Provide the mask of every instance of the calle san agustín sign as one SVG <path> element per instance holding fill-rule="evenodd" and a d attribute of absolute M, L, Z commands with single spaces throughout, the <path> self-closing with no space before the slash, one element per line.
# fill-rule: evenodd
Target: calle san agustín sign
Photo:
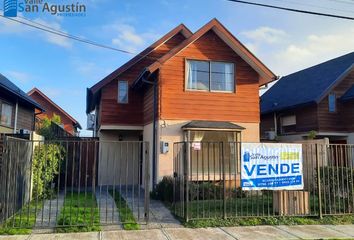
<path fill-rule="evenodd" d="M 241 182 L 242 190 L 299 190 L 303 189 L 303 175 L 302 152 L 302 144 L 263 143 L 242 143 L 241 150 L 242 161 L 241 162 L 242 167 L 241 174 Z"/>

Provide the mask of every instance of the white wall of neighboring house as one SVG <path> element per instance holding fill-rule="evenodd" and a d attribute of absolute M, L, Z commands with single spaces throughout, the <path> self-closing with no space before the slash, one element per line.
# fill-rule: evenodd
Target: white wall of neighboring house
<path fill-rule="evenodd" d="M 354 144 L 354 133 L 350 133 L 348 136 L 347 141 L 348 144 Z"/>

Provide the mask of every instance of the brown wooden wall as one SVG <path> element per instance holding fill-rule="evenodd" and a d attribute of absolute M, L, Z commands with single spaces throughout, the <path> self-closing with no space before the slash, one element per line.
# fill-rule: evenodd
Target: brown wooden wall
<path fill-rule="evenodd" d="M 324 98 L 318 105 L 318 113 L 319 125 L 320 131 L 352 131 L 354 130 L 353 126 L 354 118 L 353 116 L 354 108 L 350 108 L 351 103 L 343 104 L 339 99 L 354 83 L 354 71 L 353 71 L 334 88 L 330 93 L 335 93 L 337 98 L 337 111 L 334 113 L 330 113 L 328 109 L 328 95 L 324 97 Z"/>
<path fill-rule="evenodd" d="M 132 84 L 143 70 L 146 67 L 153 63 L 158 58 L 166 53 L 185 39 L 183 35 L 179 33 L 160 46 L 153 52 L 132 67 L 121 75 L 115 80 L 103 87 L 102 90 L 100 108 L 100 125 L 141 125 L 146 124 L 152 121 L 152 108 L 153 96 L 152 88 L 148 87 L 142 91 L 137 91 L 129 90 L 129 104 L 118 104 L 117 100 L 118 80 L 125 80 L 129 81 L 130 85 Z"/>
<path fill-rule="evenodd" d="M 30 107 L 26 104 L 19 100 L 18 105 L 18 114 L 17 129 L 25 129 L 33 131 L 34 129 L 34 107 Z M 10 95 L 6 92 L 4 90 L 0 90 L 0 94 L 1 98 L 0 99 L 0 103 L 3 101 L 8 104 L 12 105 L 13 109 L 12 114 L 12 119 L 11 128 L 14 128 L 15 116 L 16 103 L 16 99 L 15 97 Z"/>
<path fill-rule="evenodd" d="M 210 31 L 165 63 L 160 70 L 160 85 L 161 106 L 160 119 L 179 119 L 210 120 L 259 123 L 260 119 L 259 108 L 259 97 L 258 74 L 212 31 Z M 185 62 L 186 58 L 202 60 L 208 60 L 225 61 L 234 63 L 236 67 L 236 93 L 216 93 L 189 91 L 185 90 Z"/>
<path fill-rule="evenodd" d="M 54 114 L 59 115 L 61 119 L 62 124 L 64 125 L 64 129 L 71 134 L 74 135 L 75 131 L 72 120 L 69 118 L 53 105 L 44 98 L 39 94 L 37 92 L 33 92 L 30 96 L 45 109 L 45 112 L 41 114 L 39 114 L 36 116 L 40 119 L 44 119 L 45 117 L 49 118 L 49 119 L 53 117 Z"/>
<path fill-rule="evenodd" d="M 18 114 L 17 129 L 21 129 L 34 130 L 34 109 L 30 109 L 21 105 L 19 105 L 18 110 Z"/>
<path fill-rule="evenodd" d="M 281 116 L 296 115 L 296 133 L 305 133 L 313 130 L 318 131 L 317 114 L 317 107 L 314 103 L 313 105 L 307 106 L 302 107 L 277 113 L 277 120 L 278 134 L 280 134 L 281 122 Z M 273 113 L 269 114 L 261 115 L 261 136 L 264 136 L 266 131 L 274 130 L 274 117 Z"/>

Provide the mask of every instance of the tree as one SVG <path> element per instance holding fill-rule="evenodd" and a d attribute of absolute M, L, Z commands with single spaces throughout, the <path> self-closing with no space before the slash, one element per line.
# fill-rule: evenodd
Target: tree
<path fill-rule="evenodd" d="M 43 119 L 42 120 L 41 124 L 37 132 L 41 135 L 47 140 L 51 140 L 55 139 L 56 136 L 54 131 L 53 130 L 53 124 L 60 125 L 61 123 L 61 119 L 59 115 L 53 114 L 52 118 L 48 118 L 47 116 Z"/>

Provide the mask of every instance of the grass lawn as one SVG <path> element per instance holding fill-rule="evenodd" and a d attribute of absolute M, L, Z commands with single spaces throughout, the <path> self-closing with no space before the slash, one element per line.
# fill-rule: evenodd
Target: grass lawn
<path fill-rule="evenodd" d="M 114 199 L 116 204 L 119 215 L 120 221 L 122 222 L 124 230 L 138 230 L 140 229 L 140 225 L 137 223 L 133 214 L 133 213 L 124 199 L 125 198 L 122 198 L 118 191 L 115 191 L 113 195 L 113 190 L 109 190 L 110 193 Z"/>
<path fill-rule="evenodd" d="M 42 205 L 42 201 L 38 200 L 38 202 L 34 201 L 33 201 L 29 204 L 27 204 L 20 210 L 10 218 L 2 225 L 0 227 L 0 235 L 4 235 L 25 234 L 30 234 L 35 224 L 36 220 L 36 216 L 41 209 Z"/>
<path fill-rule="evenodd" d="M 100 219 L 99 210 L 97 206 L 95 195 L 91 193 L 87 193 L 85 197 L 85 193 L 70 193 L 69 191 L 65 197 L 64 204 L 61 210 L 57 224 L 56 232 L 81 232 L 96 231 L 100 231 Z"/>

